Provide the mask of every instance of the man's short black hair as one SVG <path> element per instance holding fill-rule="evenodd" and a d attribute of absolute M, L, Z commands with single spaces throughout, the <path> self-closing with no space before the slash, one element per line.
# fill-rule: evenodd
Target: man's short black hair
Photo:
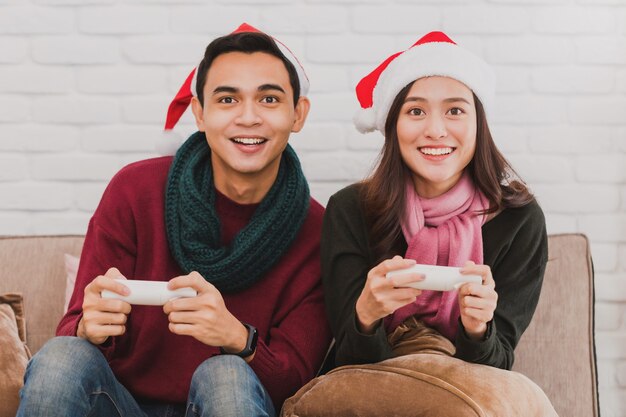
<path fill-rule="evenodd" d="M 232 52 L 241 52 L 250 54 L 256 52 L 263 52 L 277 57 L 283 62 L 289 75 L 290 82 L 293 92 L 294 106 L 296 105 L 300 96 L 300 84 L 297 72 L 292 62 L 288 60 L 280 50 L 273 39 L 269 36 L 263 33 L 253 32 L 241 32 L 220 37 L 212 41 L 207 47 L 205 51 L 204 57 L 198 67 L 197 71 L 196 94 L 201 104 L 204 104 L 203 91 L 208 71 L 213 61 L 221 54 Z"/>

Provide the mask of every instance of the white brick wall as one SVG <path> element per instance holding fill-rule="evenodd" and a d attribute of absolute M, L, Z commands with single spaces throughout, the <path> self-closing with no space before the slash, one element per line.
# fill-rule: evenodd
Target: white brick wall
<path fill-rule="evenodd" d="M 495 141 L 536 193 L 545 211 L 550 233 L 583 232 L 589 236 L 596 269 L 597 342 L 602 416 L 626 417 L 626 111 L 626 0 L 75 0 L 0 0 L 0 234 L 83 233 L 109 179 L 125 163 L 155 155 L 153 143 L 160 133 L 168 103 L 212 37 L 227 33 L 244 20 L 265 29 L 285 42 L 303 62 L 311 80 L 311 113 L 305 129 L 291 140 L 300 155 L 314 195 L 324 204 L 336 190 L 365 176 L 375 160 L 382 141 L 381 134 L 359 135 L 350 123 L 357 104 L 353 91 L 356 82 L 389 54 L 407 47 L 426 31 L 440 29 L 493 64 L 499 79 L 497 105 L 491 120 Z M 194 131 L 193 119 L 186 113 L 178 130 L 183 134 Z"/>
<path fill-rule="evenodd" d="M 31 39 L 31 49 L 30 54 L 33 64 L 52 64 L 61 65 L 84 64 L 112 64 L 118 62 L 120 58 L 119 44 L 119 40 L 114 38 L 101 38 L 89 36 L 82 36 L 78 33 L 72 35 L 36 37 Z"/>

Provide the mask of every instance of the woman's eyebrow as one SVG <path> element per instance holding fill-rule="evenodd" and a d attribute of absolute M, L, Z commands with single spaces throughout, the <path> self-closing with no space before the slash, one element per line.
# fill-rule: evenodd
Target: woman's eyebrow
<path fill-rule="evenodd" d="M 450 97 L 452 98 L 447 98 L 442 101 L 446 103 L 457 102 L 464 102 L 468 104 L 471 104 L 468 100 L 462 97 Z M 419 97 L 411 96 L 406 98 L 404 102 L 409 102 L 413 101 L 422 102 L 427 102 L 428 100 L 422 97 Z"/>
<path fill-rule="evenodd" d="M 426 99 L 421 97 L 409 96 L 410 97 L 406 97 L 404 101 L 405 103 L 408 102 L 413 101 L 424 102 L 428 101 Z"/>
<path fill-rule="evenodd" d="M 471 104 L 468 100 L 462 97 L 451 97 L 453 98 L 449 98 L 442 100 L 447 103 L 454 102 L 464 102 L 468 104 Z"/>

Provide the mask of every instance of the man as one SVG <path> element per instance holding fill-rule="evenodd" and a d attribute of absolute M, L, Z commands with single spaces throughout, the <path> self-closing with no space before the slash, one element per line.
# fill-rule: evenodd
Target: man
<path fill-rule="evenodd" d="M 58 337 L 51 341 L 29 362 L 18 416 L 104 416 L 185 415 L 272 416 L 279 410 L 283 400 L 312 378 L 321 363 L 331 338 L 326 319 L 320 282 L 319 245 L 323 208 L 311 197 L 296 154 L 287 144 L 290 133 L 301 130 L 309 110 L 308 81 L 299 63 L 283 44 L 245 24 L 231 34 L 215 40 L 207 47 L 203 61 L 186 81 L 170 108 L 166 128 L 172 128 L 190 101 L 198 129 L 172 157 L 155 158 L 130 164 L 113 177 L 89 225 L 71 305 L 56 330 Z M 101 298 L 105 289 L 121 296 L 130 294 L 119 278 L 166 281 L 170 290 L 189 287 L 198 292 L 196 297 L 171 299 L 162 307 L 134 305 L 119 299 Z"/>

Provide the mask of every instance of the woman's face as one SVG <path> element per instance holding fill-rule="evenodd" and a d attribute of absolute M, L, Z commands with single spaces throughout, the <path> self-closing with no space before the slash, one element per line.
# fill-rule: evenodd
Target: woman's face
<path fill-rule="evenodd" d="M 443 194 L 454 186 L 471 160 L 475 152 L 477 126 L 475 105 L 472 91 L 462 83 L 451 78 L 436 76 L 420 78 L 413 83 L 401 108 L 397 123 L 397 133 L 401 155 L 404 162 L 410 170 L 418 195 L 425 198 L 432 198 Z"/>

